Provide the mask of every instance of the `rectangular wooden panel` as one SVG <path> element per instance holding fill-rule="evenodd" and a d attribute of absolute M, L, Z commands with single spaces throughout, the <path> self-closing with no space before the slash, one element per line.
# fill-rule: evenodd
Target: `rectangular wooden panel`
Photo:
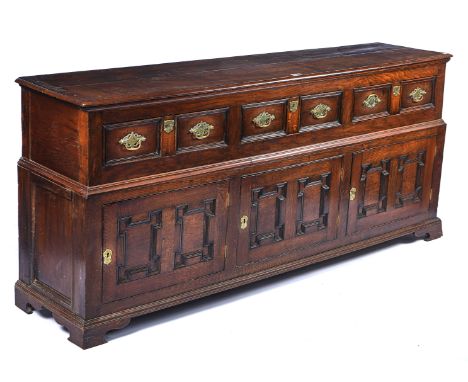
<path fill-rule="evenodd" d="M 332 93 L 310 95 L 301 97 L 300 131 L 305 131 L 311 129 L 315 129 L 331 127 L 336 127 L 340 125 L 340 121 L 342 96 L 342 92 L 330 92 Z"/>
<path fill-rule="evenodd" d="M 30 109 L 28 114 L 30 155 L 31 160 L 75 180 L 85 182 L 87 174 L 87 157 L 88 147 L 85 143 L 88 135 L 87 128 L 87 114 L 83 111 L 58 100 L 31 92 L 30 99 Z"/>
<path fill-rule="evenodd" d="M 395 220 L 428 212 L 431 191 L 432 175 L 435 150 L 435 137 L 430 138 L 411 141 L 401 145 L 392 145 L 374 148 L 354 153 L 351 181 L 351 185 L 356 191 L 356 196 L 349 204 L 348 233 L 351 234 L 372 228 Z"/>
<path fill-rule="evenodd" d="M 371 118 L 383 117 L 389 114 L 390 110 L 390 96 L 391 84 L 385 84 L 363 88 L 354 89 L 354 104 L 353 121 L 355 122 Z"/>
<path fill-rule="evenodd" d="M 213 184 L 148 196 L 104 206 L 104 248 L 112 250 L 112 261 L 108 264 L 103 264 L 103 302 L 109 302 L 185 283 L 192 279 L 216 273 L 224 269 L 224 252 L 226 217 L 227 181 Z"/>
<path fill-rule="evenodd" d="M 160 136 L 161 118 L 146 120 L 134 121 L 116 124 L 110 124 L 104 125 L 104 164 L 120 163 L 124 161 L 128 161 L 145 158 L 158 157 L 160 152 Z"/>
<path fill-rule="evenodd" d="M 242 107 L 242 141 L 246 142 L 259 139 L 267 139 L 285 135 L 286 131 L 286 110 L 287 100 L 282 99 L 280 100 L 268 101 L 259 103 L 244 105 Z"/>
<path fill-rule="evenodd" d="M 253 262 L 274 258 L 280 255 L 286 255 L 288 250 L 295 246 L 321 242 L 336 239 L 340 181 L 340 172 L 343 158 L 339 156 L 311 162 L 301 163 L 296 165 L 242 176 L 240 213 L 241 219 L 246 219 L 247 224 L 239 226 L 239 237 L 237 251 L 237 265 L 243 265 Z"/>
<path fill-rule="evenodd" d="M 221 147 L 226 145 L 227 124 L 227 116 L 228 108 L 178 115 L 176 117 L 177 145 L 177 151 L 189 151 L 205 149 L 216 147 Z"/>
<path fill-rule="evenodd" d="M 401 107 L 403 111 L 407 111 L 413 109 L 417 109 L 423 107 L 434 107 L 434 88 L 435 78 L 430 78 L 426 79 L 418 79 L 406 81 L 402 81 L 401 103 Z"/>
<path fill-rule="evenodd" d="M 33 259 L 34 263 L 33 270 L 34 278 L 64 297 L 65 302 L 69 303 L 72 295 L 72 237 L 73 217 L 72 194 L 59 187 L 38 177 L 34 177 L 33 183 L 32 202 L 34 206 L 32 218 L 33 225 L 32 229 L 33 235 Z"/>

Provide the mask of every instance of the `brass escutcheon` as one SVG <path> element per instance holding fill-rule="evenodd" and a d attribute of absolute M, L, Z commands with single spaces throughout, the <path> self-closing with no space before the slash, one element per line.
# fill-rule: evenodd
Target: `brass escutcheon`
<path fill-rule="evenodd" d="M 241 217 L 240 221 L 241 225 L 240 226 L 242 230 L 246 229 L 248 224 L 248 217 L 245 215 Z"/>
<path fill-rule="evenodd" d="M 252 120 L 257 127 L 261 128 L 265 128 L 271 125 L 271 122 L 275 119 L 275 115 L 271 114 L 267 112 L 262 112 Z"/>
<path fill-rule="evenodd" d="M 105 265 L 109 265 L 112 261 L 112 255 L 113 253 L 111 249 L 107 249 L 103 252 L 102 257 L 103 255 L 103 262 Z"/>
<path fill-rule="evenodd" d="M 419 102 L 423 100 L 425 94 L 427 94 L 427 92 L 423 89 L 419 87 L 418 87 L 414 89 L 409 95 L 415 103 Z"/>
<path fill-rule="evenodd" d="M 290 112 L 296 112 L 298 108 L 299 101 L 297 100 L 293 100 L 289 102 L 289 108 Z"/>
<path fill-rule="evenodd" d="M 318 119 L 322 119 L 326 117 L 328 112 L 332 110 L 331 109 L 328 105 L 320 103 L 310 110 L 310 112 L 313 116 L 314 118 Z"/>
<path fill-rule="evenodd" d="M 382 101 L 376 94 L 372 93 L 363 101 L 363 105 L 367 107 L 368 108 L 373 108 Z"/>
<path fill-rule="evenodd" d="M 355 199 L 357 190 L 355 187 L 353 187 L 350 189 L 349 196 L 349 200 L 352 201 Z"/>
<path fill-rule="evenodd" d="M 132 131 L 132 132 L 128 134 L 124 137 L 119 140 L 119 143 L 124 146 L 126 150 L 132 151 L 140 149 L 141 145 L 142 142 L 147 141 L 145 137 L 139 134 Z"/>
<path fill-rule="evenodd" d="M 210 135 L 210 131 L 214 129 L 214 126 L 204 121 L 201 121 L 192 127 L 189 131 L 189 132 L 193 134 L 194 138 L 201 140 L 206 138 Z"/>
<path fill-rule="evenodd" d="M 165 120 L 164 122 L 164 126 L 163 128 L 166 133 L 171 133 L 173 131 L 175 124 L 175 122 L 172 118 L 172 120 Z"/>
<path fill-rule="evenodd" d="M 393 86 L 393 91 L 392 89 L 393 96 L 399 96 L 400 94 L 401 86 L 397 85 L 395 86 Z"/>

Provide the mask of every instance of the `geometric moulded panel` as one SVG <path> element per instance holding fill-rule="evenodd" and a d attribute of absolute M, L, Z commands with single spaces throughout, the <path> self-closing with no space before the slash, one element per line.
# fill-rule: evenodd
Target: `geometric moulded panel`
<path fill-rule="evenodd" d="M 194 207 L 187 204 L 176 207 L 176 218 L 175 222 L 176 226 L 175 240 L 174 268 L 176 269 L 189 266 L 197 263 L 209 261 L 213 259 L 214 240 L 213 231 L 210 227 L 211 219 L 215 217 L 216 202 L 214 199 L 204 200 L 200 206 Z"/>
<path fill-rule="evenodd" d="M 424 175 L 425 157 L 425 151 L 422 151 L 415 154 L 400 156 L 399 161 L 396 191 L 395 208 L 401 208 L 407 203 L 417 203 L 421 201 Z"/>
<path fill-rule="evenodd" d="M 118 251 L 117 265 L 118 271 L 118 283 L 122 283 L 154 275 L 160 273 L 161 241 L 160 234 L 162 214 L 162 210 L 158 210 L 149 212 L 146 219 L 141 220 L 137 220 L 132 217 L 123 217 L 118 220 L 118 230 L 120 251 Z M 139 254 L 138 259 L 134 254 Z M 128 255 L 131 250 L 132 256 Z"/>
<path fill-rule="evenodd" d="M 317 177 L 312 177 L 303 178 L 298 180 L 298 202 L 296 214 L 296 235 L 303 235 L 311 232 L 315 232 L 326 228 L 328 223 L 329 193 L 330 189 L 331 173 L 327 172 Z"/>

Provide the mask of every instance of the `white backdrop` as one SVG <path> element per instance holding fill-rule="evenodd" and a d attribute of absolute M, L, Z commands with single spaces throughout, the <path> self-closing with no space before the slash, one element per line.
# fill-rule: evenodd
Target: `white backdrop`
<path fill-rule="evenodd" d="M 465 115 L 468 108 L 468 61 L 466 12 L 459 5 L 463 1 L 327 1 L 323 3 L 310 1 L 151 1 L 23 1 L 0 4 L 0 30 L 1 52 L 0 66 L 1 136 L 0 150 L 2 175 L 0 228 L 2 251 L 0 287 L 2 336 L 0 342 L 2 374 L 14 373 L 16 378 L 55 381 L 101 380 L 220 381 L 401 381 L 468 381 L 467 249 L 464 239 L 467 228 L 467 193 L 466 157 L 468 137 Z M 67 333 L 51 318 L 36 314 L 28 316 L 14 306 L 13 285 L 17 278 L 17 197 L 16 163 L 20 155 L 20 88 L 13 82 L 18 76 L 197 59 L 353 44 L 377 41 L 451 53 L 455 56 L 448 64 L 444 116 L 448 127 L 439 212 L 444 224 L 444 237 L 431 243 L 399 241 L 323 266 L 317 266 L 269 281 L 136 320 L 127 329 L 111 334 L 109 344 L 84 351 L 66 341 Z"/>

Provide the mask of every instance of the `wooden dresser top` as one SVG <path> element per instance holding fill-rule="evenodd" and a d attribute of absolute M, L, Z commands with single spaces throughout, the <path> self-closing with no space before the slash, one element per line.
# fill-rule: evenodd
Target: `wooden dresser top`
<path fill-rule="evenodd" d="M 243 56 L 141 66 L 33 76 L 17 78 L 17 82 L 21 85 L 81 107 L 93 107 L 154 100 L 251 88 L 259 85 L 276 84 L 312 78 L 350 74 L 440 60 L 447 60 L 452 56 L 448 54 L 380 43 L 372 43 L 350 46 Z"/>

